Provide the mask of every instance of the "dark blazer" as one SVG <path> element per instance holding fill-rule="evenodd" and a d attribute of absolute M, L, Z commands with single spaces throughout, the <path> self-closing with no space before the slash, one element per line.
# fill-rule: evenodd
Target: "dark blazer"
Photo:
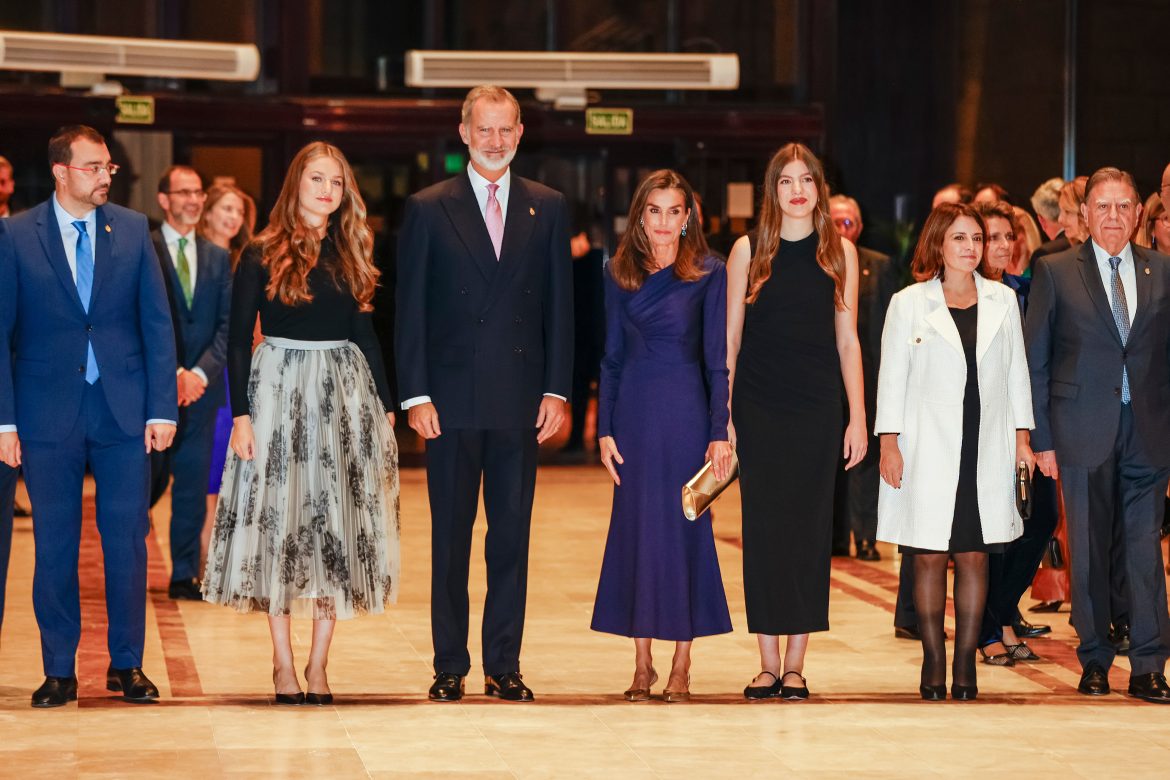
<path fill-rule="evenodd" d="M 1032 448 L 1037 452 L 1055 449 L 1060 463 L 1089 468 L 1099 466 L 1112 451 L 1117 437 L 1123 365 L 1128 369 L 1135 428 L 1145 462 L 1155 466 L 1170 466 L 1170 257 L 1132 244 L 1135 267 L 1137 308 L 1127 345 L 1122 345 L 1090 241 L 1075 249 L 1040 259 L 1034 269 L 1025 328 L 1025 339 L 1031 378 L 1036 427 L 1032 434 Z"/>
<path fill-rule="evenodd" d="M 170 309 L 174 318 L 179 365 L 188 369 L 201 368 L 208 380 L 208 386 L 199 403 L 218 408 L 227 400 L 223 376 L 226 359 L 232 277 L 230 256 L 227 251 L 202 238 L 196 241 L 196 286 L 191 307 L 187 306 L 174 265 L 161 232 L 156 230 L 150 234 L 166 281 Z"/>
<path fill-rule="evenodd" d="M 881 340 L 887 310 L 893 295 L 898 291 L 899 284 L 888 255 L 857 246 L 859 269 L 857 327 L 862 356 L 865 396 L 867 413 L 872 421 L 876 405 L 876 385 L 881 353 Z"/>
<path fill-rule="evenodd" d="M 177 420 L 174 337 L 162 278 L 144 215 L 111 203 L 96 209 L 95 267 L 91 302 L 88 315 L 82 306 L 68 263 L 51 200 L 4 222 L 0 232 L 0 425 L 15 424 L 22 438 L 51 442 L 63 440 L 77 420 L 84 392 L 87 343 L 92 342 L 108 405 L 120 428 L 128 435 L 142 435 L 147 419 Z"/>
<path fill-rule="evenodd" d="M 1034 263 L 1041 257 L 1066 251 L 1071 248 L 1071 243 L 1063 231 L 1054 238 L 1041 244 L 1032 254 L 1030 258 L 1030 264 Z"/>
<path fill-rule="evenodd" d="M 396 326 L 396 348 L 400 399 L 429 396 L 436 406 L 442 429 L 518 429 L 534 427 L 543 393 L 570 396 L 573 344 L 573 303 L 566 206 L 561 194 L 539 183 L 512 175 L 501 255 L 498 262 L 467 173 L 426 188 L 408 199 L 399 239 Z"/>

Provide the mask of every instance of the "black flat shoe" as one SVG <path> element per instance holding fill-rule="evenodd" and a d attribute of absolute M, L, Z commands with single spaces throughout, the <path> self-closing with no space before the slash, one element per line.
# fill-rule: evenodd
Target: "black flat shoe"
<path fill-rule="evenodd" d="M 147 703 L 159 699 L 159 692 L 157 688 L 146 676 L 140 667 L 136 667 L 128 669 L 116 669 L 111 666 L 107 671 L 107 690 L 114 692 L 121 692 L 123 701 L 135 703 Z"/>
<path fill-rule="evenodd" d="M 1149 673 L 1147 674 L 1131 676 L 1128 688 L 1128 695 L 1146 701 L 1156 703 L 1170 704 L 1170 687 L 1163 673 Z"/>
<path fill-rule="evenodd" d="M 534 695 L 531 689 L 523 683 L 521 674 L 517 672 L 511 672 L 496 676 L 485 675 L 485 695 L 494 696 L 506 701 L 529 702 L 534 700 Z"/>
<path fill-rule="evenodd" d="M 168 597 L 173 600 L 181 600 L 202 601 L 203 597 L 199 580 L 192 578 L 193 579 L 171 581 L 168 588 Z"/>
<path fill-rule="evenodd" d="M 977 697 L 978 691 L 977 686 L 972 685 L 970 686 L 953 684 L 951 688 L 951 699 L 958 701 L 974 701 Z"/>
<path fill-rule="evenodd" d="M 299 691 L 295 693 L 275 693 L 274 696 L 275 703 L 279 705 L 287 705 L 298 706 L 305 703 L 306 698 L 303 692 Z"/>
<path fill-rule="evenodd" d="M 1064 601 L 1058 600 L 1046 601 L 1040 602 L 1029 607 L 1028 611 L 1034 613 L 1058 613 Z"/>
<path fill-rule="evenodd" d="M 62 706 L 71 701 L 77 701 L 77 679 L 73 677 L 46 677 L 44 682 L 31 696 L 31 706 L 35 708 L 52 708 Z"/>
<path fill-rule="evenodd" d="M 1101 696 L 1108 695 L 1111 691 L 1107 672 L 1095 663 L 1087 666 L 1084 670 L 1077 689 L 1079 693 L 1092 696 Z"/>
<path fill-rule="evenodd" d="M 464 675 L 446 672 L 440 672 L 435 675 L 433 683 L 428 692 L 428 698 L 432 701 L 458 701 L 463 697 L 465 688 Z"/>
<path fill-rule="evenodd" d="M 759 700 L 776 697 L 780 692 L 780 679 L 776 675 L 766 670 L 762 670 L 759 675 L 768 674 L 773 680 L 773 684 L 762 686 L 753 686 L 749 684 L 744 690 L 744 695 L 745 699 L 754 700 Z"/>
<path fill-rule="evenodd" d="M 943 701 L 946 697 L 946 688 L 945 684 L 939 685 L 930 685 L 922 684 L 920 687 L 920 694 L 923 700 L 932 701 Z"/>
<path fill-rule="evenodd" d="M 789 700 L 804 700 L 809 698 L 810 693 L 808 688 L 806 679 L 799 672 L 793 671 L 788 671 L 781 675 L 781 682 L 789 675 L 796 675 L 801 681 L 801 686 L 789 686 L 781 684 L 780 691 L 780 697 Z"/>
<path fill-rule="evenodd" d="M 304 702 L 310 705 L 325 706 L 333 703 L 333 695 L 330 693 L 320 693 L 306 692 L 304 695 Z"/>
<path fill-rule="evenodd" d="M 982 663 L 994 666 L 1011 667 L 1015 665 L 1015 661 L 1011 653 L 1010 648 L 1007 652 L 994 654 L 987 654 L 986 646 L 978 648 Z"/>
<path fill-rule="evenodd" d="M 881 556 L 873 541 L 863 540 L 857 544 L 856 555 L 858 560 L 873 562 L 881 561 Z"/>
<path fill-rule="evenodd" d="M 1017 615 L 1017 619 L 1012 622 L 1012 628 L 1018 638 L 1023 639 L 1033 638 L 1050 633 L 1052 628 L 1048 625 L 1035 625 L 1030 623 L 1021 616 Z"/>

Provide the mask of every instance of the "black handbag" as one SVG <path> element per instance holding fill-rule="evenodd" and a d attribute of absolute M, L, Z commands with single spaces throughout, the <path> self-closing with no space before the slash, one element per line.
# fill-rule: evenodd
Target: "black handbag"
<path fill-rule="evenodd" d="M 1050 568 L 1060 570 L 1065 569 L 1065 562 L 1062 548 L 1059 539 L 1054 536 L 1049 539 L 1045 559 Z"/>
<path fill-rule="evenodd" d="M 1021 518 L 1025 521 L 1030 520 L 1032 509 L 1032 484 L 1031 475 L 1026 462 L 1020 461 L 1017 469 L 1016 486 L 1016 505 Z"/>

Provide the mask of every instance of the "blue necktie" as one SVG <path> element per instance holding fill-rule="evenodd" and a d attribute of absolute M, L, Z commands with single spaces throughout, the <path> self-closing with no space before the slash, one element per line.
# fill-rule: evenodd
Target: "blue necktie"
<path fill-rule="evenodd" d="M 1110 257 L 1109 261 L 1111 268 L 1112 312 L 1123 346 L 1126 345 L 1130 331 L 1130 322 L 1127 302 L 1124 290 L 1119 274 L 1119 265 L 1122 260 L 1118 257 Z M 1123 366 L 1123 381 L 1121 393 L 1122 404 L 1127 404 L 1131 402 L 1130 388 L 1128 381 L 1127 367 Z"/>
<path fill-rule="evenodd" d="M 84 310 L 88 313 L 91 301 L 94 273 L 94 258 L 91 243 L 87 231 L 87 226 L 85 220 L 76 220 L 72 224 L 78 232 L 76 248 L 76 283 L 79 296 Z M 87 383 L 94 384 L 100 376 L 91 339 L 87 344 L 87 357 L 85 377 Z"/>

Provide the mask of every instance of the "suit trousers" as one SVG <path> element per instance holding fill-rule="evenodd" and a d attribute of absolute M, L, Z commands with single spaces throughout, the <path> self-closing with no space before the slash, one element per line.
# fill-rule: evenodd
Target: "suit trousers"
<path fill-rule="evenodd" d="M 201 535 L 207 513 L 207 496 L 218 407 L 205 397 L 185 409 L 181 417 L 170 465 L 172 476 L 171 497 L 170 546 L 172 564 L 172 582 L 200 578 Z"/>
<path fill-rule="evenodd" d="M 469 617 L 468 581 L 473 528 L 477 513 L 481 478 L 487 522 L 485 549 L 487 588 L 482 624 L 482 660 L 484 674 L 495 675 L 518 671 L 526 604 L 529 535 L 537 465 L 536 430 L 532 428 L 520 430 L 445 430 L 439 438 L 427 440 L 426 455 L 427 477 L 432 519 L 432 568 L 431 611 L 435 671 L 466 675 L 471 667 L 467 645 Z"/>
<path fill-rule="evenodd" d="M 915 578 L 914 571 L 913 555 L 908 553 L 902 553 L 899 575 L 899 585 L 896 600 L 894 619 L 894 627 L 917 627 L 918 619 L 914 601 Z"/>
<path fill-rule="evenodd" d="M 59 442 L 22 441 L 23 471 L 34 512 L 35 569 L 33 587 L 34 610 L 40 631 L 45 676 L 74 677 L 75 659 L 81 632 L 78 565 L 82 520 L 82 500 L 86 463 L 90 465 L 96 486 L 97 524 L 103 550 L 109 655 L 114 668 L 141 667 L 145 632 L 147 514 L 149 467 L 142 434 L 128 436 L 113 417 L 100 381 L 85 388 L 79 416 L 67 436 Z"/>
<path fill-rule="evenodd" d="M 1069 533 L 1072 589 L 1072 620 L 1080 639 L 1078 656 L 1083 668 L 1092 662 L 1107 670 L 1114 660 L 1115 650 L 1108 636 L 1114 601 L 1112 596 L 1114 523 L 1121 523 L 1124 569 L 1130 621 L 1130 649 L 1128 658 L 1134 675 L 1163 672 L 1170 644 L 1170 621 L 1159 533 L 1163 517 L 1170 467 L 1145 464 L 1137 445 L 1132 408 L 1122 404 L 1116 444 L 1105 462 L 1093 468 L 1059 465 Z"/>
<path fill-rule="evenodd" d="M 878 438 L 871 438 L 867 452 L 863 460 L 847 472 L 849 516 L 854 542 L 868 541 L 872 543 L 876 539 L 878 495 L 880 476 L 879 470 L 880 450 Z"/>
<path fill-rule="evenodd" d="M 19 471 L 4 464 L 0 463 L 0 629 L 2 629 L 4 616 L 7 575 L 11 549 L 11 545 L 14 517 L 14 503 Z"/>
<path fill-rule="evenodd" d="M 1031 516 L 1023 525 L 1023 534 L 1006 546 L 1003 552 L 989 554 L 988 594 L 979 645 L 983 646 L 1001 640 L 1003 626 L 1011 624 L 1017 614 L 1019 601 L 1031 583 L 1057 525 L 1058 511 L 1055 481 L 1036 470 L 1033 475 L 1032 488 L 1033 503 Z"/>

